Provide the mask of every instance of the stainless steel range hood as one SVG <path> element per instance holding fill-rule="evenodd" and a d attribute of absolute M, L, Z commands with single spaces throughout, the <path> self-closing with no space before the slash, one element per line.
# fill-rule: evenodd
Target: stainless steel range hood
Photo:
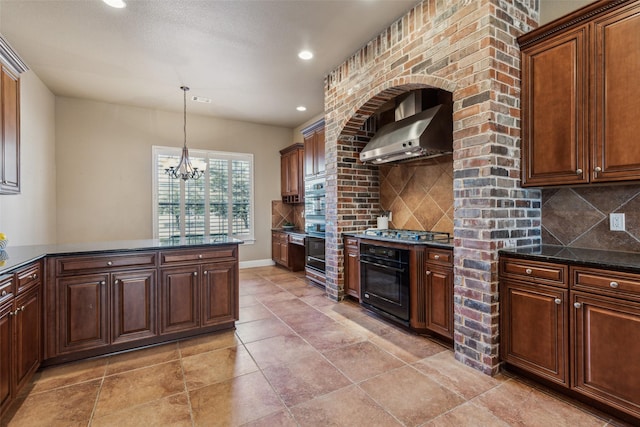
<path fill-rule="evenodd" d="M 453 137 L 452 110 L 450 106 L 441 104 L 382 127 L 360 153 L 360 160 L 364 163 L 369 162 L 377 164 L 416 158 L 432 157 L 452 153 L 453 149 Z"/>

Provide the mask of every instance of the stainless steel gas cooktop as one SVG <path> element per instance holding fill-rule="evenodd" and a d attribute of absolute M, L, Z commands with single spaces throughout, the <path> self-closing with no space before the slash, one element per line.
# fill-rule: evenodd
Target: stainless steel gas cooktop
<path fill-rule="evenodd" d="M 450 234 L 446 232 L 415 230 L 391 229 L 382 229 L 373 228 L 365 230 L 364 235 L 373 236 L 402 241 L 433 242 L 441 242 L 448 243 L 450 239 Z"/>

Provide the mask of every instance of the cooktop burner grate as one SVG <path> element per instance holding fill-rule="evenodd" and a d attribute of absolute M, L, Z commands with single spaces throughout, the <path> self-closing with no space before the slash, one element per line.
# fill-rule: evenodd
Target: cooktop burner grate
<path fill-rule="evenodd" d="M 392 229 L 382 229 L 373 228 L 365 230 L 364 234 L 366 235 L 398 240 L 411 241 L 424 241 L 445 242 L 449 242 L 450 238 L 450 234 L 447 232 L 414 230 Z"/>

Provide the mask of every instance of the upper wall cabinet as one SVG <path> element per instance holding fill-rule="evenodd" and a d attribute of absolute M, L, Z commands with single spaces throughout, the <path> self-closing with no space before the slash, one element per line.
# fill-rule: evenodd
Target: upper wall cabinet
<path fill-rule="evenodd" d="M 325 164 L 325 143 L 324 120 L 323 119 L 302 130 L 304 138 L 305 159 L 304 163 L 305 173 L 305 177 L 312 177 L 324 174 L 326 169 Z"/>
<path fill-rule="evenodd" d="M 20 91 L 19 78 L 2 65 L 0 83 L 0 120 L 1 136 L 0 155 L 1 159 L 0 166 L 0 194 L 13 194 L 20 193 Z"/>
<path fill-rule="evenodd" d="M 303 169 L 304 146 L 300 143 L 296 143 L 280 151 L 281 157 L 281 196 L 284 203 L 294 204 L 303 202 L 304 198 Z"/>
<path fill-rule="evenodd" d="M 640 143 L 636 140 L 640 134 L 640 122 L 633 115 L 640 110 L 640 85 L 635 83 L 640 75 L 640 1 L 597 1 L 563 18 L 519 37 L 522 54 L 522 186 L 553 186 L 633 180 L 640 180 Z"/>
<path fill-rule="evenodd" d="M 16 194 L 20 192 L 20 85 L 19 74 L 29 69 L 4 38 L 0 34 L 0 159 L 0 194 Z"/>

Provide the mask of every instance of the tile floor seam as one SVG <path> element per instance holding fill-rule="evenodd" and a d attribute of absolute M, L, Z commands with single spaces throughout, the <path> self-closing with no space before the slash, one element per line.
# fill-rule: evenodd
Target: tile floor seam
<path fill-rule="evenodd" d="M 97 390 L 95 399 L 93 407 L 88 421 L 87 426 L 90 427 L 93 422 L 93 420 L 95 415 L 102 390 L 103 385 L 105 380 L 105 375 L 103 375 L 100 381 L 100 385 Z M 106 366 L 105 368 L 105 374 L 106 372 Z"/>
<path fill-rule="evenodd" d="M 356 388 L 357 387 L 370 399 L 385 412 L 395 420 L 401 425 L 406 427 L 408 425 L 405 423 L 392 413 L 390 411 L 388 408 L 368 393 L 365 389 L 360 386 L 360 384 L 356 384 Z"/>
<path fill-rule="evenodd" d="M 193 414 L 193 410 L 191 402 L 191 397 L 190 392 L 187 386 L 187 381 L 185 371 L 184 369 L 183 358 L 180 353 L 180 358 L 179 358 L 181 370 L 184 389 L 185 395 L 186 393 L 187 404 L 189 411 L 190 418 L 192 427 L 196 426 L 195 425 L 195 418 Z"/>

